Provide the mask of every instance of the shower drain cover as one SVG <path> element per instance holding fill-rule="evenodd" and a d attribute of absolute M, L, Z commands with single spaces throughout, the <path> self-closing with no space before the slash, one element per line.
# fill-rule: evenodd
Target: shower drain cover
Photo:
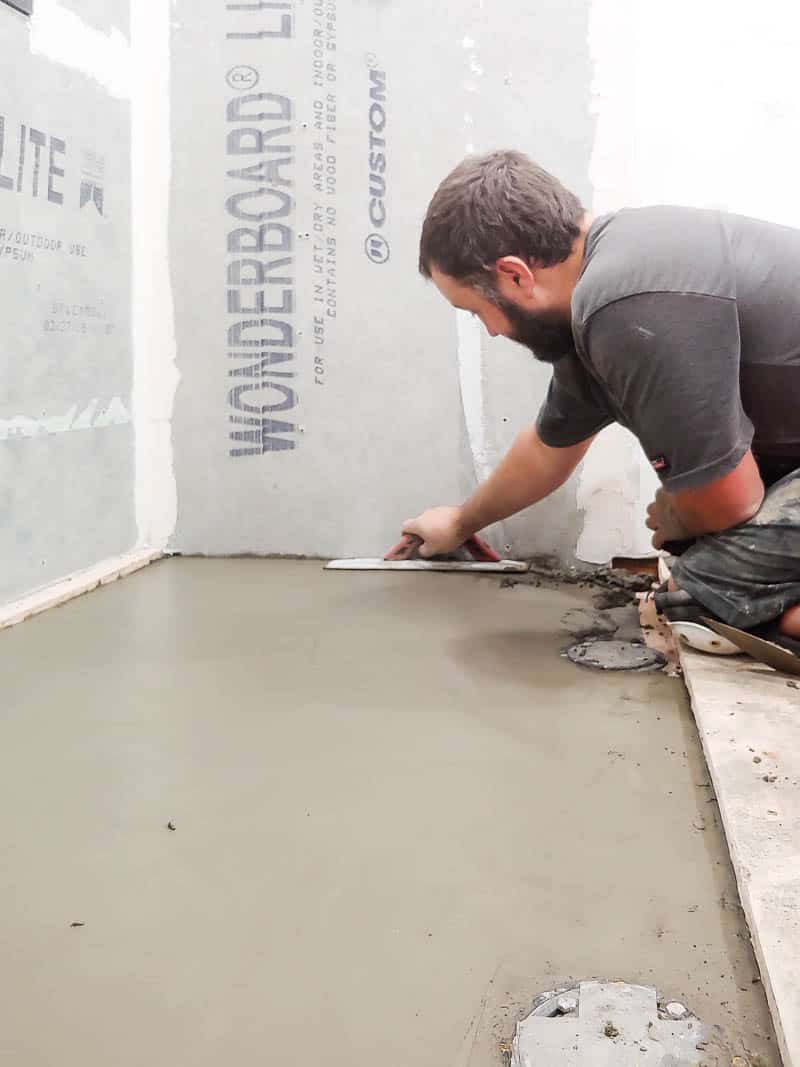
<path fill-rule="evenodd" d="M 648 671 L 661 669 L 667 662 L 666 657 L 658 651 L 640 642 L 616 640 L 587 640 L 566 649 L 564 655 L 573 662 L 581 666 L 600 670 L 615 671 Z"/>
<path fill-rule="evenodd" d="M 576 986 L 544 993 L 535 999 L 530 1014 L 518 1024 L 511 1050 L 511 1067 L 587 1067 L 613 1064 L 617 1067 L 696 1067 L 718 1061 L 709 1059 L 710 1039 L 706 1027 L 683 1005 L 677 1002 L 659 1003 L 655 988 L 616 982 L 586 981 Z"/>

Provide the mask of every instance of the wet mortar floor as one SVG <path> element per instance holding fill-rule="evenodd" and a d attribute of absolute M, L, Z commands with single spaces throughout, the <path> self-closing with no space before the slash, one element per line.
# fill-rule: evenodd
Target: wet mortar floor
<path fill-rule="evenodd" d="M 3 954 L 1 1062 L 28 1067 L 326 1063 L 326 1067 L 467 1067 L 505 1062 L 499 1049 L 531 994 L 569 978 L 610 978 L 653 985 L 723 1031 L 730 1050 L 752 1067 L 777 1067 L 779 1060 L 707 775 L 682 682 L 661 674 L 605 674 L 576 667 L 558 654 L 569 639 L 559 622 L 568 611 L 592 605 L 584 589 L 503 585 L 500 575 L 324 572 L 319 562 L 172 559 L 0 634 L 3 740 L 0 758 L 0 942 Z"/>

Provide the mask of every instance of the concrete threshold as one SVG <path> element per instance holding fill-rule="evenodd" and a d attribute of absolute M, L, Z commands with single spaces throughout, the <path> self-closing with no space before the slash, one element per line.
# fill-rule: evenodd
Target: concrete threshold
<path fill-rule="evenodd" d="M 680 656 L 697 726 L 714 786 L 743 905 L 768 999 L 785 1067 L 800 1067 L 800 689 L 797 681 L 745 657 L 725 658 L 705 655 L 682 646 Z"/>

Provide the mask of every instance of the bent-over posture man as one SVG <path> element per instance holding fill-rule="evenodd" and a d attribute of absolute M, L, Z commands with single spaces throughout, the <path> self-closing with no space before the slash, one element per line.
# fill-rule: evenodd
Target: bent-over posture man
<path fill-rule="evenodd" d="M 680 553 L 672 568 L 673 584 L 660 598 L 669 618 L 710 615 L 734 626 L 754 631 L 800 654 L 800 231 L 717 211 L 662 206 L 621 211 L 592 220 L 572 193 L 521 153 L 506 151 L 464 160 L 440 185 L 429 206 L 421 235 L 420 270 L 453 306 L 477 315 L 491 336 L 504 335 L 553 365 L 552 382 L 535 426 L 523 430 L 492 476 L 461 506 L 435 507 L 403 524 L 403 538 L 386 558 L 404 559 L 417 549 L 423 557 L 453 551 L 478 531 L 543 499 L 564 483 L 603 428 L 616 421 L 634 432 L 663 484 L 646 518 L 656 547 Z"/>

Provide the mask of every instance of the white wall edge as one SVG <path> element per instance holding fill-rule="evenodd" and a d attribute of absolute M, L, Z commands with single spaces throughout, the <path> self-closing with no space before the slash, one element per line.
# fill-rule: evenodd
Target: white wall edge
<path fill-rule="evenodd" d="M 473 463 L 476 482 L 481 483 L 490 475 L 492 467 L 489 459 L 486 438 L 486 423 L 480 326 L 470 313 L 462 310 L 456 310 L 457 342 L 457 355 L 462 406 Z"/>
<path fill-rule="evenodd" d="M 174 310 L 169 263 L 169 218 L 171 167 L 170 94 L 170 4 L 153 4 L 151 0 L 131 0 L 131 43 L 133 74 L 132 119 L 132 285 L 134 368 L 133 409 L 135 428 L 135 506 L 139 548 L 164 549 L 174 533 L 177 517 L 177 495 L 172 442 L 172 418 L 178 380 Z"/>
<path fill-rule="evenodd" d="M 632 204 L 632 155 L 635 149 L 636 48 L 640 46 L 634 28 L 635 0 L 593 0 L 590 13 L 589 46 L 592 64 L 591 110 L 597 122 L 590 167 L 593 196 L 591 208 L 595 216 Z M 576 546 L 577 558 L 590 563 L 606 563 L 616 556 L 642 558 L 654 555 L 644 522 L 647 505 L 658 483 L 633 435 L 618 425 L 605 430 L 593 445 L 579 471 L 576 495 L 578 508 L 583 512 L 583 527 Z"/>
<path fill-rule="evenodd" d="M 0 630 L 19 624 L 29 618 L 134 572 L 163 557 L 165 553 L 158 551 L 134 551 L 120 556 L 105 560 L 91 567 L 27 595 L 23 598 L 0 607 Z"/>
<path fill-rule="evenodd" d="M 123 34 L 114 28 L 107 34 L 86 24 L 80 16 L 56 0 L 36 0 L 30 23 L 30 42 L 31 52 L 45 57 L 93 78 L 115 98 L 128 99 L 131 95 L 131 49 Z"/>

